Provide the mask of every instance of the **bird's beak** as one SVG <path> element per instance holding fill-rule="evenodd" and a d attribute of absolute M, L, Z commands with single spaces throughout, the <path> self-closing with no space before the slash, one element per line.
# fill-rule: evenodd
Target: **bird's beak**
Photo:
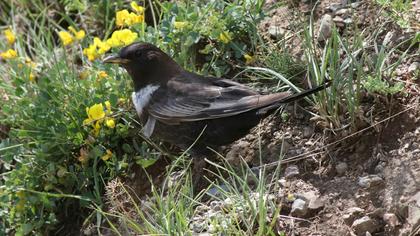
<path fill-rule="evenodd" d="M 107 57 L 103 60 L 103 63 L 121 64 L 126 64 L 131 60 L 122 58 L 120 56 L 116 55 L 111 55 Z"/>

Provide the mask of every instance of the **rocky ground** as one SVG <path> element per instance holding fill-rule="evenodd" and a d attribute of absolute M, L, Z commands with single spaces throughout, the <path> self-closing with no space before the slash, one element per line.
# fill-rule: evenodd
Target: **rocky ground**
<path fill-rule="evenodd" d="M 291 115 L 286 121 L 279 116 L 268 118 L 248 135 L 226 149 L 225 156 L 229 163 L 238 166 L 241 159 L 245 160 L 252 169 L 257 170 L 265 163 L 269 171 L 271 166 L 276 166 L 281 152 L 284 156 L 280 178 L 276 180 L 278 184 L 265 197 L 270 206 L 281 208 L 280 216 L 275 219 L 276 229 L 290 235 L 420 235 L 420 80 L 409 80 L 419 68 L 420 59 L 418 52 L 401 63 L 396 72 L 397 79 L 405 82 L 405 89 L 407 96 L 398 97 L 389 103 L 378 103 L 379 99 L 366 99 L 362 105 L 366 118 L 370 112 L 372 119 L 365 122 L 356 133 L 347 129 L 333 130 L 312 119 L 309 112 L 296 105 L 287 107 L 286 113 Z M 381 10 L 366 1 L 335 1 L 322 0 L 315 6 L 309 1 L 296 1 L 290 4 L 273 9 L 270 15 L 261 25 L 261 29 L 266 32 L 267 37 L 273 39 L 280 37 L 287 38 L 292 53 L 297 57 L 302 56 L 299 38 L 294 37 L 297 29 L 292 17 L 303 17 L 295 13 L 298 8 L 306 16 L 314 7 L 318 41 L 322 41 L 330 34 L 333 23 L 345 34 L 352 34 L 346 28 L 354 24 L 363 29 L 386 25 L 384 32 L 379 35 L 383 45 L 396 45 L 404 40 L 411 33 L 401 30 L 392 23 L 381 22 L 379 15 Z M 217 200 L 209 199 L 201 206 L 197 208 L 191 221 L 190 228 L 198 235 L 210 235 L 214 230 L 210 223 L 213 217 L 222 217 L 227 215 L 224 210 L 233 205 L 231 198 Z M 420 17 L 419 2 L 413 0 L 413 10 L 416 16 Z M 268 1 L 268 8 L 277 1 Z M 131 182 L 130 186 L 139 186 Z M 267 214 L 269 219 L 274 214 Z"/>

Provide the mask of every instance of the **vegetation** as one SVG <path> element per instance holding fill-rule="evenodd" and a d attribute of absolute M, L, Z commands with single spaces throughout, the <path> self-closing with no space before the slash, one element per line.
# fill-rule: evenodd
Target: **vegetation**
<path fill-rule="evenodd" d="M 362 90 L 375 94 L 392 95 L 403 91 L 403 85 L 387 80 L 398 63 L 389 66 L 388 57 L 397 47 L 390 49 L 382 48 L 372 61 L 371 49 L 363 44 L 371 36 L 361 33 L 348 40 L 335 31 L 323 49 L 315 42 L 313 26 L 302 21 L 305 29 L 300 35 L 303 41 L 304 61 L 299 61 L 292 57 L 283 43 L 276 43 L 264 38 L 257 27 L 267 13 L 263 0 L 203 1 L 144 1 L 139 2 L 115 1 L 41 1 L 4 1 L 0 3 L 2 38 L 0 42 L 0 98 L 0 125 L 11 129 L 0 136 L 0 181 L 0 233 L 21 235 L 44 235 L 62 230 L 68 219 L 95 222 L 97 227 L 109 227 L 121 233 L 112 218 L 117 217 L 124 220 L 129 230 L 139 233 L 173 234 L 189 231 L 189 219 L 204 194 L 193 195 L 189 173 L 185 172 L 178 183 L 165 190 L 155 188 L 153 193 L 154 203 L 145 213 L 135 203 L 138 220 L 120 212 L 108 213 L 104 194 L 106 184 L 119 176 L 127 176 L 132 165 L 151 166 L 162 153 L 175 159 L 171 170 L 189 168 L 184 155 L 170 154 L 164 146 L 140 136 L 138 123 L 130 101 L 131 81 L 125 72 L 111 65 L 101 64 L 103 54 L 117 52 L 121 47 L 136 41 L 152 42 L 174 57 L 176 61 L 188 70 L 217 76 L 240 77 L 261 87 L 271 87 L 272 91 L 289 89 L 300 90 L 297 82 L 287 78 L 307 76 L 312 84 L 319 84 L 326 79 L 334 80 L 331 90 L 308 99 L 314 108 L 313 113 L 330 127 L 337 128 L 352 126 L 356 130 Z M 228 227 L 216 218 L 214 223 L 220 232 L 230 233 L 239 231 L 261 235 L 275 235 L 271 225 L 264 217 L 270 200 L 262 198 L 271 186 L 263 168 L 257 175 L 245 166 L 240 174 L 226 163 L 212 163 L 220 170 L 228 173 L 229 178 L 219 173 L 214 173 L 227 188 L 221 190 L 223 197 L 235 199 Z M 261 194 L 251 200 L 247 178 L 256 179 L 255 190 Z M 407 6 L 379 1 L 388 7 Z M 233 214 L 238 206 L 244 207 L 240 214 Z M 280 169 L 270 175 L 274 180 Z M 412 46 L 416 42 L 408 39 Z"/>

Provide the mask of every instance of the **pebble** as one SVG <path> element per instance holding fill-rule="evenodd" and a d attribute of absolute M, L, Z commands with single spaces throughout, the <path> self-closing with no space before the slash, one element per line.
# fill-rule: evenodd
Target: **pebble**
<path fill-rule="evenodd" d="M 351 12 L 350 9 L 344 8 L 339 10 L 334 14 L 344 17 L 345 17 L 349 16 Z"/>
<path fill-rule="evenodd" d="M 353 223 L 354 219 L 360 216 L 364 213 L 364 209 L 357 207 L 351 207 L 346 211 L 346 215 L 345 213 L 342 218 L 347 225 L 351 225 Z"/>
<path fill-rule="evenodd" d="M 268 28 L 268 32 L 272 38 L 277 39 L 281 38 L 283 37 L 285 33 L 285 29 L 281 28 L 283 27 L 273 25 Z"/>
<path fill-rule="evenodd" d="M 344 21 L 344 24 L 348 25 L 353 23 L 353 20 L 351 18 L 348 18 L 344 19 L 343 23 Z"/>
<path fill-rule="evenodd" d="M 409 66 L 408 71 L 409 73 L 413 73 L 418 70 L 420 69 L 420 62 L 416 62 L 418 61 L 414 62 Z"/>
<path fill-rule="evenodd" d="M 295 165 L 289 165 L 285 170 L 285 178 L 292 178 L 298 175 L 299 175 L 300 171 L 299 173 L 299 168 Z"/>
<path fill-rule="evenodd" d="M 367 175 L 369 176 L 359 177 L 358 184 L 361 187 L 365 188 L 369 188 L 375 186 L 380 185 L 384 182 L 382 178 L 377 175 Z"/>
<path fill-rule="evenodd" d="M 400 225 L 400 223 L 397 216 L 395 214 L 391 213 L 385 213 L 383 216 L 383 220 L 390 226 L 394 228 L 395 227 L 399 225 Z"/>
<path fill-rule="evenodd" d="M 384 46 L 392 47 L 390 46 L 392 46 L 392 42 L 395 41 L 396 37 L 395 38 L 395 33 L 393 31 L 389 31 L 385 36 L 383 41 L 382 44 Z"/>
<path fill-rule="evenodd" d="M 322 17 L 318 34 L 318 41 L 323 42 L 321 41 L 326 41 L 331 36 L 331 32 L 333 21 L 331 15 L 327 14 L 326 14 Z"/>
<path fill-rule="evenodd" d="M 291 213 L 292 216 L 300 217 L 304 217 L 308 212 L 308 209 L 307 202 L 301 199 L 297 199 L 293 202 L 292 206 Z"/>
<path fill-rule="evenodd" d="M 343 162 L 339 162 L 335 167 L 337 174 L 341 176 L 345 174 L 348 168 L 348 167 L 347 163 Z"/>
<path fill-rule="evenodd" d="M 377 229 L 377 225 L 375 221 L 368 216 L 364 216 L 364 217 L 358 219 L 354 221 L 351 227 L 356 235 L 366 235 L 366 232 L 372 233 L 376 231 Z"/>

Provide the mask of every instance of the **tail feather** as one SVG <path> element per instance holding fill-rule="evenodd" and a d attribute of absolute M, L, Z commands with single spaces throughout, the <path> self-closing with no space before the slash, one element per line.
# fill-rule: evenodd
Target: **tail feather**
<path fill-rule="evenodd" d="M 327 80 L 322 84 L 314 88 L 297 93 L 287 97 L 282 100 L 279 101 L 279 103 L 289 103 L 300 99 L 315 93 L 319 91 L 323 90 L 331 86 L 332 82 L 331 80 Z"/>
<path fill-rule="evenodd" d="M 332 82 L 331 80 L 327 80 L 322 84 L 314 88 L 297 93 L 289 96 L 285 97 L 270 105 L 259 109 L 258 113 L 261 114 L 265 114 L 270 111 L 274 110 L 285 104 L 298 100 L 315 93 L 323 90 L 331 86 Z"/>

